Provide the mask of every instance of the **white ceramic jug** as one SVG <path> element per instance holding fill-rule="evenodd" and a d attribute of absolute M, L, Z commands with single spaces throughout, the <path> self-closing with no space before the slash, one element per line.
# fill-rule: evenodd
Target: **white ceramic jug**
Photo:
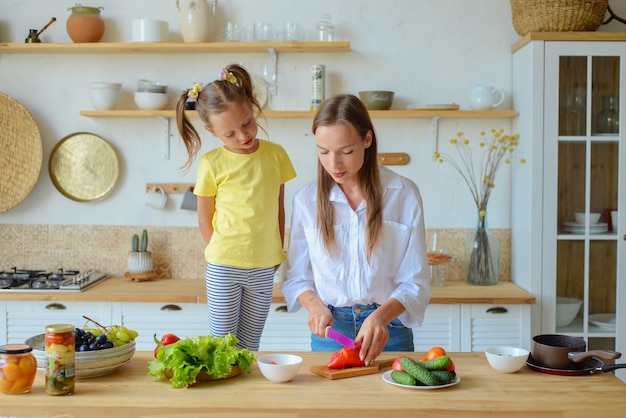
<path fill-rule="evenodd" d="M 504 101 L 505 97 L 503 90 L 489 86 L 478 84 L 474 84 L 472 87 L 470 97 L 470 107 L 474 110 L 488 110 L 496 108 Z"/>
<path fill-rule="evenodd" d="M 184 42 L 208 42 L 210 37 L 211 29 L 211 18 L 214 14 L 217 3 L 217 0 L 214 0 L 211 9 L 206 0 L 176 0 L 176 5 L 179 12 L 179 21 L 181 34 Z"/>

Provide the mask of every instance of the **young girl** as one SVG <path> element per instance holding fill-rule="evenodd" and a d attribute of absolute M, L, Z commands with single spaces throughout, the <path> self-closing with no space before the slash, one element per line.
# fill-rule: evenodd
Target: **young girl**
<path fill-rule="evenodd" d="M 189 169 L 201 147 L 200 136 L 185 115 L 185 103 L 190 98 L 196 100 L 196 109 L 207 130 L 225 144 L 200 156 L 194 193 L 197 197 L 199 227 L 206 245 L 205 249 L 209 334 L 220 337 L 230 333 L 239 339 L 239 347 L 255 351 L 259 349 L 259 343 L 271 302 L 275 269 L 284 261 L 283 243 L 284 235 L 284 183 L 295 177 L 295 171 L 285 150 L 279 145 L 257 138 L 258 128 L 256 117 L 263 113 L 253 91 L 253 86 L 248 72 L 240 65 L 230 65 L 221 71 L 219 79 L 206 85 L 195 83 L 192 89 L 180 96 L 176 109 L 178 129 L 188 152 L 188 159 L 183 168 Z"/>
<path fill-rule="evenodd" d="M 414 351 L 412 328 L 420 325 L 430 298 L 430 271 L 427 263 L 423 207 L 419 190 L 412 181 L 377 163 L 377 139 L 368 111 L 356 96 L 339 94 L 322 103 L 314 119 L 312 131 L 315 136 L 318 159 L 317 181 L 310 183 L 297 192 L 294 198 L 286 276 L 281 288 L 291 311 L 304 306 L 309 312 L 308 324 L 312 334 L 312 351 L 333 351 L 342 347 L 324 336 L 326 326 L 330 326 L 361 343 L 360 356 L 367 364 L 372 361 L 383 351 Z"/>

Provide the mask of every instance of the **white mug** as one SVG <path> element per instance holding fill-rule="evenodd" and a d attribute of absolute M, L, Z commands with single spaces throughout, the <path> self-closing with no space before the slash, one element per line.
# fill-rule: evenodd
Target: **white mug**
<path fill-rule="evenodd" d="M 184 193 L 183 198 L 181 204 L 181 209 L 194 211 L 197 210 L 197 197 L 193 192 L 193 188 L 190 188 Z"/>
<path fill-rule="evenodd" d="M 505 100 L 505 95 L 502 89 L 492 87 L 479 84 L 473 84 L 470 95 L 470 107 L 474 110 L 489 110 L 498 107 Z"/>
<path fill-rule="evenodd" d="M 156 186 L 147 192 L 146 205 L 153 208 L 158 209 L 162 209 L 165 207 L 168 197 L 164 190 L 161 186 Z"/>
<path fill-rule="evenodd" d="M 136 19 L 132 21 L 132 42 L 165 42 L 168 40 L 169 30 L 169 25 L 166 21 L 150 19 Z"/>

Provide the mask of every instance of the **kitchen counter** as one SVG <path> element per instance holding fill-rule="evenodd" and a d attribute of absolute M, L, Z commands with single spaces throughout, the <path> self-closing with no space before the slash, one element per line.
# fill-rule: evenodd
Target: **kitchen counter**
<path fill-rule="evenodd" d="M 193 279 L 167 279 L 135 282 L 126 278 L 110 278 L 82 292 L 54 291 L 50 292 L 28 291 L 0 291 L 0 300 L 78 301 L 86 302 L 101 301 L 187 303 L 206 303 L 205 280 Z M 504 281 L 492 286 L 476 286 L 468 285 L 463 281 L 448 281 L 444 287 L 433 286 L 430 304 L 534 304 L 536 298 L 511 282 Z M 280 286 L 277 282 L 274 287 L 273 303 L 285 303 L 285 299 L 280 291 Z"/>
<path fill-rule="evenodd" d="M 610 373 L 579 376 L 558 376 L 536 372 L 525 367 L 515 374 L 501 374 L 490 368 L 483 353 L 450 353 L 461 381 L 455 386 L 431 390 L 414 390 L 390 385 L 381 379 L 381 373 L 337 380 L 329 380 L 313 374 L 309 371 L 311 365 L 326 364 L 330 353 L 299 353 L 305 360 L 297 376 L 291 382 L 280 384 L 271 383 L 262 376 L 255 362 L 251 373 L 220 381 L 199 383 L 196 387 L 185 389 L 174 389 L 168 381 L 148 376 L 146 369 L 153 353 L 146 351 L 136 353 L 131 362 L 107 376 L 77 380 L 75 394 L 67 397 L 56 397 L 45 394 L 43 371 L 38 373 L 31 393 L 22 395 L 0 395 L 0 416 L 92 416 L 101 415 L 145 417 L 150 416 L 203 416 L 238 417 L 243 415 L 253 417 L 338 417 L 357 416 L 361 418 L 389 416 L 457 416 L 522 417 L 535 416 L 568 417 L 590 416 L 613 417 L 623 416 L 626 385 Z M 402 353 L 383 353 L 379 359 L 394 358 Z"/>

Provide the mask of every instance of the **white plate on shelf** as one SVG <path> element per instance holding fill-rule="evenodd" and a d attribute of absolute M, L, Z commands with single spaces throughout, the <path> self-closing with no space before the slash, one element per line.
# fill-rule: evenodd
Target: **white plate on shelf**
<path fill-rule="evenodd" d="M 418 104 L 410 104 L 407 106 L 407 110 L 458 110 L 460 106 L 454 103 L 449 104 L 426 104 L 422 105 Z"/>
<path fill-rule="evenodd" d="M 457 375 L 451 383 L 441 385 L 433 386 L 414 386 L 401 384 L 394 381 L 391 377 L 392 369 L 383 373 L 382 376 L 383 381 L 392 385 L 393 385 L 409 389 L 426 390 L 439 389 L 448 387 L 453 386 L 457 384 L 461 381 L 460 377 Z"/>
<path fill-rule="evenodd" d="M 599 314 L 589 314 L 589 323 L 590 323 L 600 328 L 611 331 L 616 331 L 616 314 L 612 313 L 601 313 Z"/>

